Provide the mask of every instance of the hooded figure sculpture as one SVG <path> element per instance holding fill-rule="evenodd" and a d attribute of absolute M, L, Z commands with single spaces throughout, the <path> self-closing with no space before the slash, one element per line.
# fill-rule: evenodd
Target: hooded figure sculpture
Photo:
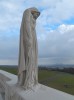
<path fill-rule="evenodd" d="M 23 15 L 22 24 L 21 22 L 20 37 L 20 43 L 19 54 L 19 58 L 18 73 L 18 84 L 22 86 L 26 89 L 31 88 L 38 84 L 38 50 L 37 41 L 35 28 L 36 24 L 36 20 L 40 14 L 40 12 L 35 8 L 30 8 L 26 10 L 25 11 Z"/>

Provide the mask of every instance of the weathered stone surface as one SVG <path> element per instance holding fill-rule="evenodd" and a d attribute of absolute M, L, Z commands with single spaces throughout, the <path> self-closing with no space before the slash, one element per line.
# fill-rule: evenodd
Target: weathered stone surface
<path fill-rule="evenodd" d="M 35 8 L 30 8 L 26 10 L 25 11 L 23 15 L 21 26 L 20 33 L 20 39 L 19 54 L 19 58 L 18 73 L 18 84 L 24 88 L 26 89 L 31 88 L 36 85 L 38 84 L 38 59 L 37 61 L 38 57 L 38 51 L 37 40 L 35 27 L 36 25 L 36 20 L 40 14 L 40 12 Z"/>
<path fill-rule="evenodd" d="M 2 76 L 2 78 L 1 77 L 0 79 L 0 83 L 1 82 L 6 84 L 3 84 L 3 86 L 5 89 L 5 100 L 74 100 L 74 96 L 71 95 L 57 90 L 43 85 L 39 84 L 36 86 L 30 89 L 26 90 L 23 89 L 23 87 L 17 85 L 18 76 L 17 78 L 17 76 L 4 71 L 0 70 L 0 77 Z M 6 83 L 4 80 L 1 79 L 7 79 Z"/>

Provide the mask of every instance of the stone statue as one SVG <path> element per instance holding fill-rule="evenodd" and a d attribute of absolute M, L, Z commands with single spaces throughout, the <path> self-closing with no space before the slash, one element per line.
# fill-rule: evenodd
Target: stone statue
<path fill-rule="evenodd" d="M 25 11 L 23 15 L 22 24 L 21 22 L 20 37 L 19 55 L 19 59 L 18 72 L 18 84 L 22 86 L 26 89 L 31 88 L 38 84 L 38 51 L 37 40 L 35 26 L 36 28 L 36 20 L 40 14 L 40 12 L 35 8 L 30 8 L 26 10 Z"/>

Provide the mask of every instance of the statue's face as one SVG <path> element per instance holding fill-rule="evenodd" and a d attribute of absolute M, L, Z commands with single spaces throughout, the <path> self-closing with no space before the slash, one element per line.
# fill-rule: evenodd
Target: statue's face
<path fill-rule="evenodd" d="M 35 20 L 39 17 L 40 13 L 38 12 L 32 11 L 34 12 L 31 12 Z"/>

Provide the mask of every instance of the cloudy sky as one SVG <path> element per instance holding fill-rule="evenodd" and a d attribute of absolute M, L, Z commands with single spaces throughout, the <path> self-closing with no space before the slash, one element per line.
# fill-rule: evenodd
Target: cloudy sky
<path fill-rule="evenodd" d="M 19 44 L 20 27 L 22 18 L 23 11 L 27 8 L 33 7 L 37 7 L 41 13 L 40 17 L 37 20 L 37 24 L 36 29 L 38 42 L 39 58 L 39 64 L 48 64 L 46 65 L 53 64 L 74 64 L 74 0 L 0 0 L 0 65 L 4 65 L 9 64 L 13 65 L 18 64 Z"/>

